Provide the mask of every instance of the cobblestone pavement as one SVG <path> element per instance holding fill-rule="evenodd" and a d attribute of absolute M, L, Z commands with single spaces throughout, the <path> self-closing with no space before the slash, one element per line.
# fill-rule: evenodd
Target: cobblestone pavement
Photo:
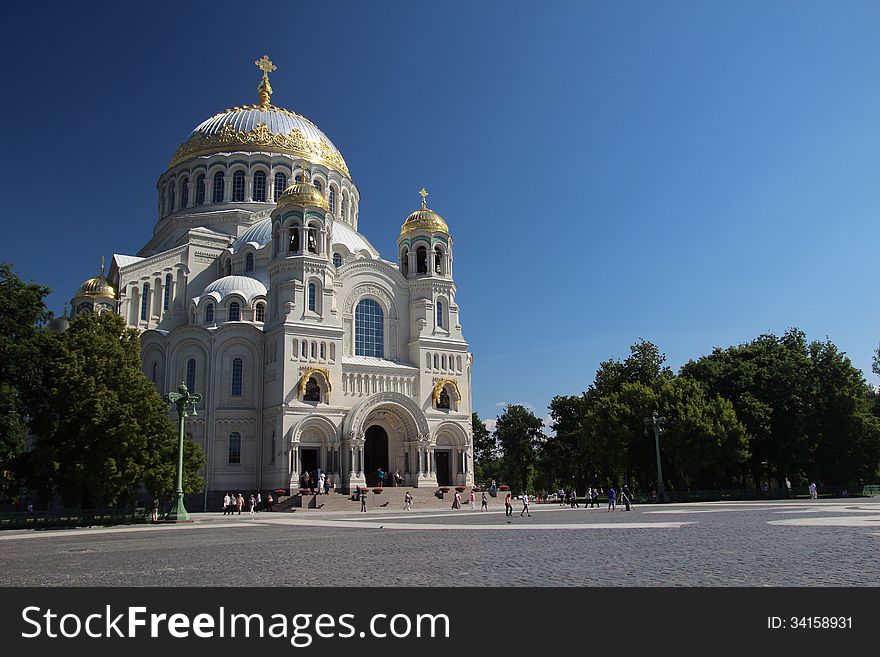
<path fill-rule="evenodd" d="M 510 522 L 497 507 L 487 513 L 465 509 L 458 511 L 339 513 L 297 512 L 224 517 L 218 514 L 196 514 L 192 524 L 0 533 L 0 586 L 139 586 L 172 585 L 217 586 L 552 586 L 880 586 L 880 500 L 865 499 L 810 502 L 726 503 L 638 506 L 632 512 L 564 508 L 554 505 L 532 506 L 532 517 L 521 518 L 517 507 Z"/>

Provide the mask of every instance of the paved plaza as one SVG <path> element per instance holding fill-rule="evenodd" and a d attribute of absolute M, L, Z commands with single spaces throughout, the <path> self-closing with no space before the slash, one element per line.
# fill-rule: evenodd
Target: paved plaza
<path fill-rule="evenodd" d="M 195 522 L 187 524 L 0 533 L 0 586 L 139 586 L 172 585 L 215 586 L 688 586 L 875 586 L 880 584 L 880 499 L 780 502 L 742 502 L 635 506 L 631 512 L 533 505 L 531 517 L 520 518 L 520 506 L 509 520 L 498 505 L 486 512 L 471 509 L 418 511 L 377 510 L 366 513 L 301 511 L 224 517 L 220 514 L 194 514 Z"/>

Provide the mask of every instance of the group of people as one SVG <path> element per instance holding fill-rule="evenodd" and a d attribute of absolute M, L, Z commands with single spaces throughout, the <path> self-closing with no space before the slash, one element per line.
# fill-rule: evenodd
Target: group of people
<path fill-rule="evenodd" d="M 225 493 L 223 500 L 223 515 L 233 515 L 237 512 L 240 516 L 243 510 L 247 510 L 251 515 L 264 509 L 271 512 L 274 499 L 272 494 L 268 493 L 264 499 L 259 491 L 250 495 L 247 501 L 241 493 Z"/>
<path fill-rule="evenodd" d="M 304 471 L 300 477 L 300 490 L 308 489 L 317 495 L 322 494 L 329 495 L 330 491 L 335 489 L 335 484 L 329 475 L 319 468 L 313 472 Z"/>
<path fill-rule="evenodd" d="M 378 487 L 385 487 L 387 478 L 387 484 L 392 487 L 400 487 L 404 485 L 404 477 L 401 475 L 399 470 L 397 470 L 393 473 L 386 473 L 383 468 L 379 467 L 377 470 L 377 483 Z"/>
<path fill-rule="evenodd" d="M 462 508 L 462 500 L 460 492 L 456 491 L 454 495 L 451 509 L 457 510 Z M 481 511 L 488 511 L 488 498 L 486 492 L 482 492 L 481 503 Z M 471 509 L 475 509 L 476 495 L 472 489 L 468 496 L 468 502 Z"/>

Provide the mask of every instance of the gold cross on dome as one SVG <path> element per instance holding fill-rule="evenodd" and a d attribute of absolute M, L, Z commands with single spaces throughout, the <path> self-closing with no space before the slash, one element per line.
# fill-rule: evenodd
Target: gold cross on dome
<path fill-rule="evenodd" d="M 426 189 L 423 187 L 419 192 L 419 193 L 422 198 L 422 209 L 427 209 L 426 201 L 426 197 L 429 195 Z"/>
<path fill-rule="evenodd" d="M 276 70 L 278 68 L 269 60 L 268 55 L 264 55 L 259 60 L 255 61 L 255 65 L 263 72 L 265 79 L 269 75 L 267 74 Z"/>

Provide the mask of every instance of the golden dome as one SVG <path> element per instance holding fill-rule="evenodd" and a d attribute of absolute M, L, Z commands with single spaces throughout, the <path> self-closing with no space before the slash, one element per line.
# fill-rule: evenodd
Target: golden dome
<path fill-rule="evenodd" d="M 110 281 L 103 276 L 105 263 L 103 256 L 101 262 L 101 269 L 99 275 L 85 281 L 80 287 L 77 296 L 84 296 L 98 298 L 116 299 L 116 292 Z"/>
<path fill-rule="evenodd" d="M 329 211 L 329 202 L 322 192 L 310 182 L 308 173 L 304 171 L 303 180 L 294 183 L 287 187 L 283 193 L 279 198 L 276 207 L 278 209 L 293 206 L 302 208 L 309 207 L 317 207 L 323 209 L 325 212 Z"/>
<path fill-rule="evenodd" d="M 408 232 L 416 230 L 424 230 L 434 232 L 438 232 L 449 233 L 448 225 L 442 217 L 434 211 L 427 208 L 426 201 L 427 191 L 423 188 L 420 192 L 422 199 L 422 208 L 410 214 L 402 226 L 401 231 L 401 235 Z"/>
<path fill-rule="evenodd" d="M 87 279 L 79 288 L 78 296 L 99 297 L 111 299 L 116 299 L 116 294 L 115 290 L 108 280 L 102 276 Z"/>

